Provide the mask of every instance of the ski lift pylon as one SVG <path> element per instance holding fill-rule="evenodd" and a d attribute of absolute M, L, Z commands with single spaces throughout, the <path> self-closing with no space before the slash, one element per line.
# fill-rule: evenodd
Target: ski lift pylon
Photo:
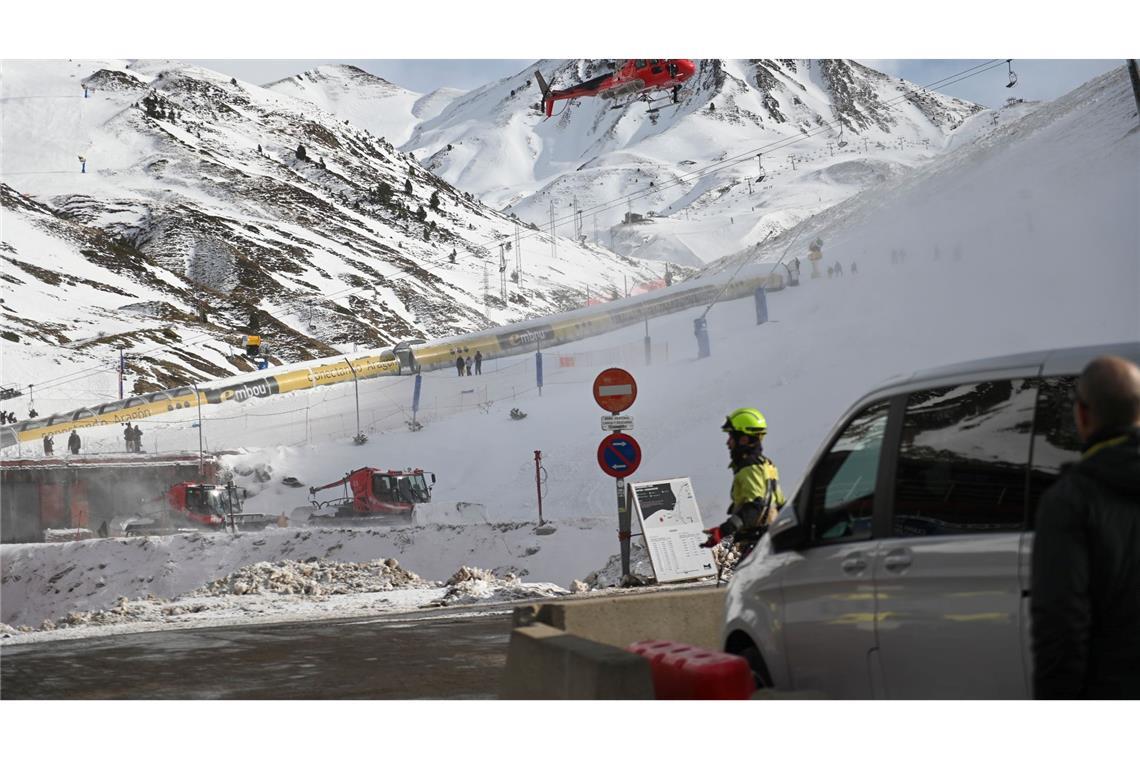
<path fill-rule="evenodd" d="M 1016 73 L 1012 69 L 1011 63 L 1012 59 L 1007 59 L 1008 73 L 1009 81 L 1005 88 L 1011 88 L 1017 84 L 1018 80 Z"/>

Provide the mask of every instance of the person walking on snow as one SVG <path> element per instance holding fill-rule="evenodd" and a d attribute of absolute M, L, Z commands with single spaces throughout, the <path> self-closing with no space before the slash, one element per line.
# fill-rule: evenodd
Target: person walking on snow
<path fill-rule="evenodd" d="M 471 377 L 472 373 L 473 360 L 471 356 L 466 357 L 466 375 Z"/>
<path fill-rule="evenodd" d="M 476 354 L 474 355 L 474 359 L 475 375 L 481 375 L 481 366 L 483 358 L 481 352 L 477 350 Z"/>
<path fill-rule="evenodd" d="M 53 454 L 54 450 L 54 441 L 50 435 L 45 435 L 43 438 L 43 442 L 44 454 L 49 456 Z"/>
<path fill-rule="evenodd" d="M 464 372 L 464 360 L 462 356 L 458 356 L 456 360 L 456 366 L 459 376 L 463 376 Z"/>
<path fill-rule="evenodd" d="M 73 429 L 68 439 L 68 448 L 71 454 L 80 454 L 81 440 L 76 431 Z"/>
<path fill-rule="evenodd" d="M 740 408 L 728 415 L 722 428 L 728 435 L 726 443 L 730 453 L 730 468 L 734 474 L 730 493 L 731 499 L 727 520 L 718 526 L 704 531 L 710 538 L 700 546 L 707 548 L 714 547 L 725 538 L 732 537 L 741 548 L 741 558 L 746 557 L 774 520 L 777 512 L 786 502 L 779 484 L 777 467 L 763 454 L 762 443 L 768 429 L 764 416 L 755 408 Z"/>

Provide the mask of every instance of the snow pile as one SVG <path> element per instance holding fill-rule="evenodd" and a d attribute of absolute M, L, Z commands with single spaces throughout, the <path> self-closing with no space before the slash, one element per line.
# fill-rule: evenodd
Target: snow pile
<path fill-rule="evenodd" d="M 604 567 L 588 574 L 583 581 L 575 581 L 572 585 L 575 589 L 586 590 L 603 589 L 621 586 L 622 576 L 621 554 L 615 554 L 609 558 Z M 655 576 L 647 549 L 641 541 L 631 541 L 630 564 L 630 574 L 642 585 L 655 582 Z"/>
<path fill-rule="evenodd" d="M 62 621 L 67 614 L 105 611 L 116 606 L 118 597 L 190 600 L 207 608 L 192 618 L 211 621 L 244 612 L 263 620 L 282 615 L 340 614 L 347 617 L 369 611 L 417 608 L 445 594 L 443 583 L 462 565 L 489 567 L 496 578 L 534 579 L 565 583 L 602 563 L 611 548 L 612 524 L 601 520 L 560 521 L 559 541 L 534 536 L 534 523 L 417 526 L 377 529 L 269 529 L 254 533 L 185 533 L 159 537 L 97 539 L 56 544 L 3 545 L 0 549 L 3 594 L 2 623 L 38 630 L 44 620 Z M 172 622 L 158 611 L 145 619 Z M 534 591 L 546 595 L 547 586 Z M 523 590 L 536 585 L 521 583 Z"/>
<path fill-rule="evenodd" d="M 258 562 L 220 579 L 213 581 L 188 596 L 211 596 L 261 594 L 303 595 L 312 596 L 389 591 L 397 588 L 432 587 L 437 584 L 425 582 L 417 575 L 400 567 L 398 561 L 392 558 L 358 563 L 327 561 L 314 558 L 304 561 L 286 560 L 274 562 Z"/>
<path fill-rule="evenodd" d="M 537 597 L 553 597 L 566 595 L 570 592 L 553 584 L 523 584 L 513 572 L 500 576 L 494 572 L 483 569 L 463 566 L 447 580 L 447 591 L 434 605 L 443 606 L 484 602 L 507 602 Z"/>

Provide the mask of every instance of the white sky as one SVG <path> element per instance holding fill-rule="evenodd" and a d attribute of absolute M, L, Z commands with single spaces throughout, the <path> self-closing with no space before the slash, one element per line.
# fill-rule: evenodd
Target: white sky
<path fill-rule="evenodd" d="M 651 5 L 606 3 L 599 6 L 557 7 L 518 0 L 497 0 L 492 4 L 437 0 L 427 5 L 361 7 L 338 0 L 317 4 L 284 0 L 267 9 L 214 0 L 197 0 L 186 9 L 139 0 L 122 0 L 112 16 L 90 13 L 90 6 L 73 0 L 60 0 L 49 5 L 20 4 L 5 11 L 2 39 L 5 58 L 65 58 L 145 57 L 192 60 L 260 85 L 328 62 L 350 62 L 414 92 L 428 92 L 442 85 L 467 90 L 517 71 L 536 58 L 608 57 L 652 55 L 736 58 L 767 57 L 848 57 L 924 85 L 969 65 L 971 60 L 1013 57 L 1020 82 L 1015 89 L 1005 90 L 1005 72 L 993 72 L 941 91 L 989 106 L 1000 105 L 1009 94 L 1031 100 L 1055 98 L 1135 54 L 1134 31 L 1140 23 L 1134 4 L 1092 0 L 1062 13 L 1046 13 L 1029 3 L 967 0 L 943 7 L 890 0 L 858 3 L 818 0 L 807 9 L 799 5 L 755 6 L 735 13 L 747 23 L 730 23 L 732 11 L 696 12 L 692 2 L 659 0 Z"/>

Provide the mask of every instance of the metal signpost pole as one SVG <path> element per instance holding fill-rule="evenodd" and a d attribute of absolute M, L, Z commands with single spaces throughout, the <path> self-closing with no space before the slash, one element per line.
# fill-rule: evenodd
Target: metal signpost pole
<path fill-rule="evenodd" d="M 646 366 L 651 365 L 651 358 L 652 354 L 651 347 L 651 339 L 649 333 L 649 329 L 648 318 L 645 321 L 645 335 L 644 340 L 645 362 Z"/>
<path fill-rule="evenodd" d="M 625 481 L 624 477 L 618 477 L 616 481 L 619 524 L 619 535 L 622 571 L 623 580 L 630 575 L 630 550 L 631 528 L 631 517 L 625 491 Z"/>
<path fill-rule="evenodd" d="M 542 507 L 541 474 L 541 450 L 534 450 L 535 460 L 535 467 L 536 483 L 539 523 L 540 527 L 543 523 Z"/>
<path fill-rule="evenodd" d="M 199 440 L 199 477 L 204 479 L 203 433 L 201 411 L 201 397 L 195 382 L 191 385 L 194 388 L 198 418 Z"/>
<path fill-rule="evenodd" d="M 611 368 L 601 372 L 594 381 L 593 390 L 594 400 L 611 415 L 602 418 L 603 431 L 616 431 L 605 437 L 599 446 L 597 457 L 602 471 L 615 478 L 619 525 L 618 533 L 622 567 L 622 586 L 630 579 L 631 531 L 631 514 L 624 479 L 638 470 L 641 458 L 641 452 L 636 440 L 622 431 L 633 428 L 633 418 L 618 415 L 633 405 L 637 395 L 637 384 L 632 375 L 621 368 Z"/>
<path fill-rule="evenodd" d="M 227 497 L 229 515 L 231 530 L 233 534 L 237 534 L 236 522 L 234 517 L 233 502 L 234 497 L 233 488 L 234 488 L 232 482 L 227 484 L 226 492 L 227 490 Z"/>
<path fill-rule="evenodd" d="M 360 426 L 359 393 L 358 380 L 357 374 L 350 360 L 346 356 L 345 360 L 349 367 L 354 377 L 354 382 L 356 405 L 356 419 L 358 432 L 353 439 L 354 443 L 360 445 L 366 442 L 367 438 L 363 433 Z"/>

